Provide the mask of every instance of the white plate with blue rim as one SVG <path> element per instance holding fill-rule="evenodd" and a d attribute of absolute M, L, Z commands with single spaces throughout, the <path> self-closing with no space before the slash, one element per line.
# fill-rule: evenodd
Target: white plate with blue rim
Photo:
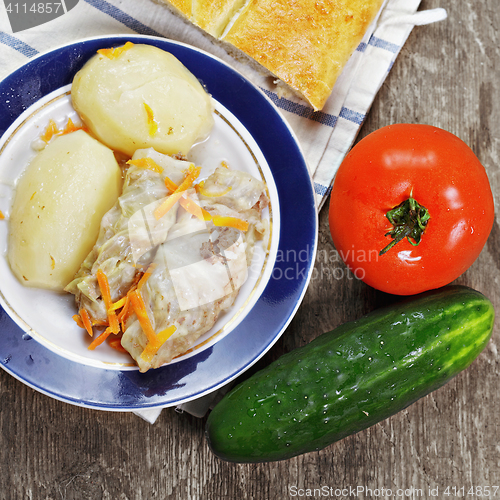
<path fill-rule="evenodd" d="M 130 411 L 179 405 L 206 395 L 229 383 L 258 361 L 274 344 L 284 331 L 300 305 L 311 277 L 317 245 L 317 215 L 312 184 L 303 154 L 294 134 L 280 113 L 263 92 L 228 65 L 211 55 L 185 44 L 151 36 L 132 35 L 90 38 L 72 43 L 35 57 L 0 83 L 0 210 L 7 217 L 0 221 L 0 364 L 7 372 L 35 390 L 68 403 L 100 410 Z M 159 368 L 141 374 L 128 356 L 104 344 L 91 352 L 88 348 L 89 339 L 71 318 L 76 312 L 73 296 L 23 286 L 10 271 L 7 255 L 9 226 L 8 218 L 17 180 L 35 152 L 30 146 L 52 119 L 61 129 L 69 118 L 79 121 L 71 104 L 71 83 L 75 74 L 98 49 L 123 45 L 127 41 L 154 45 L 173 54 L 199 79 L 215 101 L 215 127 L 209 139 L 191 150 L 189 159 L 208 168 L 223 162 L 248 172 L 266 182 L 270 204 L 264 215 L 269 225 L 268 237 L 257 248 L 246 280 L 233 307 L 185 354 Z"/>

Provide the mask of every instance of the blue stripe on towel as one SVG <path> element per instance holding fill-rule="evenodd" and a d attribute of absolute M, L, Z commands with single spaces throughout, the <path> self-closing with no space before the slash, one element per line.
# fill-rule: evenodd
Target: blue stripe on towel
<path fill-rule="evenodd" d="M 363 114 L 344 107 L 343 107 L 340 112 L 339 117 L 340 117 L 357 124 L 360 125 L 362 124 L 364 120 L 366 115 Z"/>
<path fill-rule="evenodd" d="M 0 42 L 19 52 L 25 56 L 29 58 L 33 57 L 38 54 L 38 51 L 29 45 L 20 40 L 13 36 L 3 32 L 0 32 Z"/>
<path fill-rule="evenodd" d="M 314 192 L 320 196 L 326 197 L 329 193 L 331 189 L 330 188 L 330 187 L 325 186 L 316 182 L 314 182 Z"/>
<path fill-rule="evenodd" d="M 397 53 L 400 49 L 398 45 L 380 38 L 372 35 L 367 43 L 361 42 L 356 49 L 359 52 L 365 52 L 368 45 L 372 45 L 372 46 L 386 50 L 393 53 Z"/>
<path fill-rule="evenodd" d="M 261 88 L 261 89 L 271 100 L 277 107 L 291 113 L 304 118 L 312 120 L 331 127 L 335 127 L 338 117 L 319 111 L 314 112 L 313 108 L 302 104 L 296 103 L 288 99 L 278 97 L 277 94 L 268 90 Z"/>
<path fill-rule="evenodd" d="M 356 49 L 357 51 L 361 52 L 365 52 L 365 51 L 367 47 L 367 43 L 363 42 L 361 42 Z"/>
<path fill-rule="evenodd" d="M 145 25 L 128 14 L 111 4 L 105 0 L 85 0 L 85 2 L 123 24 L 138 34 L 162 37 L 164 36 L 153 29 Z"/>
<path fill-rule="evenodd" d="M 397 53 L 400 49 L 400 46 L 391 42 L 389 42 L 380 38 L 376 37 L 372 35 L 369 40 L 368 44 L 376 47 L 379 48 L 387 50 L 393 53 Z"/>

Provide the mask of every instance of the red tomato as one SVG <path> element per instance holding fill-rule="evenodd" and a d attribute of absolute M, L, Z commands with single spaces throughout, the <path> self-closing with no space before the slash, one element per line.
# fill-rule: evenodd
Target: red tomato
<path fill-rule="evenodd" d="M 329 211 L 329 223 L 334 244 L 340 256 L 355 275 L 374 288 L 393 294 L 408 295 L 443 286 L 451 282 L 467 270 L 479 255 L 491 231 L 494 219 L 494 206 L 492 193 L 485 169 L 469 147 L 456 136 L 444 130 L 428 125 L 399 124 L 385 127 L 370 134 L 353 147 L 339 168 L 332 188 Z M 413 232 L 406 238 L 404 221 L 397 220 L 398 216 L 403 219 L 409 217 Z M 391 249 L 385 247 L 399 239 Z M 406 202 L 406 206 L 390 211 Z"/>

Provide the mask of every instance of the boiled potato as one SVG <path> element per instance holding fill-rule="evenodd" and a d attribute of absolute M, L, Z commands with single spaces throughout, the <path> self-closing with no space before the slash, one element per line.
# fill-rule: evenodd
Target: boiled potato
<path fill-rule="evenodd" d="M 96 241 L 102 217 L 115 203 L 121 191 L 122 173 L 112 151 L 82 130 L 56 137 L 32 160 L 19 180 L 11 213 L 8 249 L 8 258 L 12 271 L 24 285 L 61 291 L 71 281 Z"/>
<path fill-rule="evenodd" d="M 187 154 L 193 144 L 206 138 L 214 125 L 212 100 L 194 75 L 172 54 L 150 45 L 129 43 L 119 49 L 107 49 L 91 58 L 74 77 L 71 94 L 74 107 L 84 122 L 98 139 L 111 148 L 131 156 L 138 149 L 153 147 L 157 151 L 166 154 Z"/>

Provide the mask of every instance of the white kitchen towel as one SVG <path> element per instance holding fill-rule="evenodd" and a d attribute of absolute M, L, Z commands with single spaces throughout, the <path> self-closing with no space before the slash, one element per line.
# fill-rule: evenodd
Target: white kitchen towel
<path fill-rule="evenodd" d="M 345 155 L 352 145 L 379 89 L 383 83 L 401 49 L 414 26 L 432 23 L 446 18 L 446 11 L 440 8 L 417 12 L 421 0 L 387 0 L 379 16 L 347 64 L 323 110 L 317 112 L 297 98 L 279 98 L 271 78 L 265 76 L 249 66 L 233 58 L 217 43 L 211 38 L 202 34 L 199 29 L 172 14 L 165 6 L 150 0 L 79 0 L 76 6 L 54 20 L 26 30 L 13 33 L 6 10 L 0 4 L 0 80 L 38 54 L 82 38 L 101 35 L 134 33 L 164 37 L 189 44 L 211 53 L 232 66 L 260 88 L 275 104 L 292 127 L 303 149 L 313 181 L 319 211 L 328 194 L 335 174 Z M 198 416 L 204 415 L 218 395 L 181 405 L 180 409 Z M 160 414 L 160 410 L 137 412 L 142 418 L 153 423 Z"/>

